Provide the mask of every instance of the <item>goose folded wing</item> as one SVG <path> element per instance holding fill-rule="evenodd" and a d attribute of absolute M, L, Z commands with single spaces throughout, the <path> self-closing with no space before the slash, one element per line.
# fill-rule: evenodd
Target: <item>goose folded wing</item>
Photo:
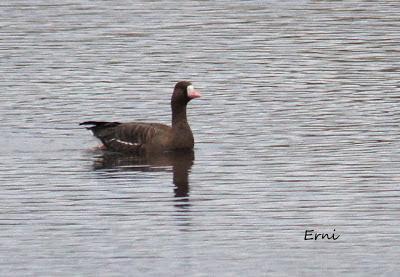
<path fill-rule="evenodd" d="M 153 123 L 125 123 L 114 127 L 107 132 L 107 130 L 104 130 L 101 140 L 106 146 L 112 150 L 122 152 L 139 152 L 148 146 L 158 143 L 159 138 L 165 137 L 164 133 L 169 129 L 169 127 L 161 124 Z"/>

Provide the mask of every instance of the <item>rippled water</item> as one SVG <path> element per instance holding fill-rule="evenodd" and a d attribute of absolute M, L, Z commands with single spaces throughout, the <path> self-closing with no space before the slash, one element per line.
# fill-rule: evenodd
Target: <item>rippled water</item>
<path fill-rule="evenodd" d="M 0 5 L 0 115 L 0 181 L 0 276 L 190 276 L 318 276 L 322 273 L 332 276 L 397 276 L 400 252 L 399 223 L 400 139 L 399 135 L 400 5 L 396 1 L 69 1 L 53 5 L 46 1 L 3 1 Z M 156 121 L 170 123 L 169 100 L 175 81 L 189 78 L 204 96 L 190 103 L 189 118 L 196 139 L 195 156 L 142 159 L 116 156 L 92 151 L 97 142 L 88 132 L 77 125 L 82 120 Z M 305 230 L 339 234 L 338 240 L 304 240 Z"/>

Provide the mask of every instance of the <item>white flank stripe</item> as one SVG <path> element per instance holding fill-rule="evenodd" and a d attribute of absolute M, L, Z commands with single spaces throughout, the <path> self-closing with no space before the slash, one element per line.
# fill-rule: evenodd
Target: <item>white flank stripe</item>
<path fill-rule="evenodd" d="M 114 139 L 112 139 L 108 142 L 112 142 L 115 141 L 122 144 L 126 145 L 135 146 L 139 145 L 138 143 L 134 143 L 128 142 L 113 138 Z"/>

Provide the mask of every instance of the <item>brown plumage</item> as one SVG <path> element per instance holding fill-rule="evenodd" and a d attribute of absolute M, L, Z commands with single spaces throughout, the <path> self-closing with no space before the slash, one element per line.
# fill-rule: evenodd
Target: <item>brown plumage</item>
<path fill-rule="evenodd" d="M 86 128 L 93 132 L 94 136 L 101 140 L 107 150 L 121 152 L 138 154 L 154 152 L 160 152 L 180 150 L 193 150 L 194 142 L 193 134 L 187 121 L 186 110 L 187 103 L 192 99 L 200 97 L 200 93 L 196 92 L 191 83 L 187 81 L 180 81 L 175 86 L 171 99 L 172 119 L 172 123 L 171 127 L 160 123 L 148 123 L 134 122 L 130 123 L 108 122 L 88 121 L 80 123 L 80 125 L 93 125 Z"/>

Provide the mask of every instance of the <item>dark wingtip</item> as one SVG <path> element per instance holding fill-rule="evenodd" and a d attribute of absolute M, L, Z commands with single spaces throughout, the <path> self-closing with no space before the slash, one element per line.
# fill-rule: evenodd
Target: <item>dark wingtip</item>
<path fill-rule="evenodd" d="M 95 121 L 87 121 L 79 123 L 79 125 L 92 125 L 88 127 L 85 127 L 86 129 L 93 130 L 100 128 L 105 128 L 118 126 L 118 125 L 122 123 L 117 122 L 113 122 Z"/>
<path fill-rule="evenodd" d="M 94 125 L 98 122 L 92 121 L 87 121 L 79 123 L 79 125 Z"/>
<path fill-rule="evenodd" d="M 84 127 L 88 130 L 93 130 L 98 124 L 98 122 L 92 121 L 87 121 L 79 123 L 80 126 L 85 125 L 92 125 L 88 127 Z"/>

